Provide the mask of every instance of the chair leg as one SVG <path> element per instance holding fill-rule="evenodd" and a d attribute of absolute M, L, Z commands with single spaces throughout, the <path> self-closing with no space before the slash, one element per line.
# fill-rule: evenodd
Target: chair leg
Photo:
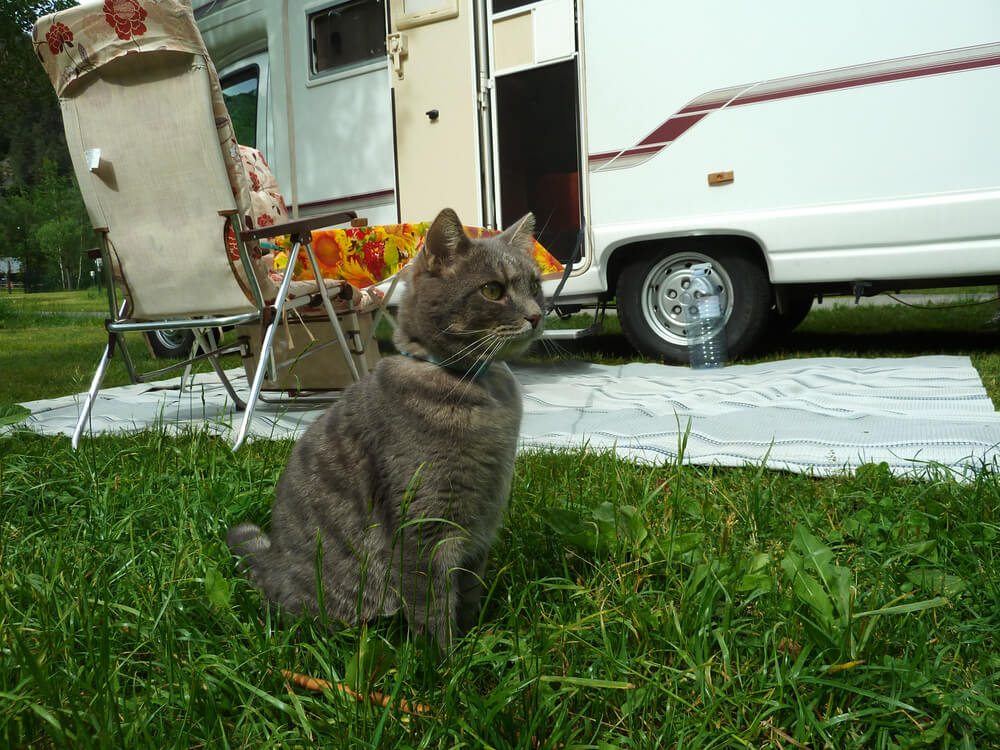
<path fill-rule="evenodd" d="M 71 439 L 71 446 L 73 450 L 77 449 L 84 428 L 89 419 L 96 397 L 105 376 L 116 346 L 121 349 L 126 367 L 133 384 L 138 382 L 137 375 L 125 344 L 123 334 L 108 332 L 108 342 L 93 378 L 79 418 Z M 124 315 L 128 305 L 128 300 L 123 300 L 115 318 L 120 318 Z M 109 302 L 114 313 L 114 293 L 109 289 Z"/>
<path fill-rule="evenodd" d="M 208 359 L 213 369 L 223 384 L 230 398 L 234 403 L 237 411 L 243 411 L 246 407 L 246 403 L 237 394 L 231 382 L 225 373 L 214 354 L 208 354 Z M 211 351 L 203 329 L 194 329 L 196 344 L 198 346 L 207 353 Z M 187 370 L 184 371 L 186 376 Z"/>
<path fill-rule="evenodd" d="M 233 445 L 233 451 L 238 450 L 246 439 L 263 383 L 264 376 L 267 369 L 274 337 L 277 330 L 292 277 L 292 273 L 286 272 L 283 278 L 271 310 L 264 310 L 271 318 L 266 326 L 261 346 L 261 350 L 257 366 L 246 403 L 242 422 Z M 296 262 L 300 244 L 296 242 L 292 246 L 289 255 L 287 268 L 292 269 Z"/>
<path fill-rule="evenodd" d="M 250 392 L 246 401 L 242 422 L 233 446 L 234 451 L 239 449 L 247 437 L 256 405 L 263 383 L 264 376 L 268 366 L 266 354 L 270 351 L 279 322 L 277 316 L 266 327 L 261 346 L 261 355 L 254 376 Z"/>
<path fill-rule="evenodd" d="M 73 450 L 77 449 L 83 431 L 89 419 L 95 399 L 104 378 L 113 355 L 118 335 L 109 332 L 107 344 L 100 362 L 95 372 L 71 440 L 71 445 Z"/>
<path fill-rule="evenodd" d="M 209 350 L 204 348 L 202 339 L 200 329 L 192 329 L 194 336 L 188 355 L 188 360 L 180 377 L 179 393 L 184 394 L 185 385 L 192 376 L 193 359 L 198 355 L 199 346 L 206 352 Z"/>
<path fill-rule="evenodd" d="M 132 384 L 136 384 L 140 382 L 140 377 L 127 347 L 124 334 L 116 333 L 117 341 L 117 347 L 121 352 L 126 369 Z M 123 312 L 124 310 L 124 302 L 123 304 Z"/>

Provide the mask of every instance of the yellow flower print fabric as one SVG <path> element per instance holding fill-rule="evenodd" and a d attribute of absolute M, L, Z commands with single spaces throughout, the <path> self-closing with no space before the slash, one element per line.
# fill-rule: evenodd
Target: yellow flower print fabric
<path fill-rule="evenodd" d="M 342 229 L 327 229 L 312 232 L 313 248 L 322 277 L 344 279 L 357 288 L 362 289 L 385 280 L 403 268 L 420 250 L 431 222 L 423 222 Z M 536 241 L 533 254 L 544 277 L 561 274 L 564 266 Z M 276 241 L 280 249 L 274 252 L 273 265 L 274 271 L 283 271 L 287 266 L 290 239 L 286 235 Z M 315 280 L 315 275 L 304 252 L 298 255 L 293 273 L 293 280 Z M 466 232 L 474 239 L 499 233 L 478 227 L 466 227 Z"/>

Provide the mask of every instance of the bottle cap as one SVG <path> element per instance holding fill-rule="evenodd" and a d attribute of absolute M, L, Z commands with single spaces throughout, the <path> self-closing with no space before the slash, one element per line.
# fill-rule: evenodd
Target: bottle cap
<path fill-rule="evenodd" d="M 712 268 L 712 263 L 700 263 L 698 264 L 693 264 L 691 267 L 691 271 L 693 275 L 697 276 L 708 275 Z"/>

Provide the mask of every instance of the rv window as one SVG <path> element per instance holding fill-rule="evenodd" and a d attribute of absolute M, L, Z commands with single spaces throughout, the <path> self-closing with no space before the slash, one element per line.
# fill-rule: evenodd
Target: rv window
<path fill-rule="evenodd" d="M 493 5 L 493 13 L 499 13 L 536 2 L 538 0 L 494 0 Z"/>
<path fill-rule="evenodd" d="M 223 91 L 223 97 L 230 116 L 238 143 L 256 148 L 256 128 L 257 118 L 259 70 L 258 66 L 254 65 L 227 76 L 220 81 Z"/>
<path fill-rule="evenodd" d="M 384 0 L 347 0 L 309 16 L 312 41 L 311 59 L 312 73 L 316 74 L 339 70 L 380 59 L 385 57 L 385 9 Z"/>

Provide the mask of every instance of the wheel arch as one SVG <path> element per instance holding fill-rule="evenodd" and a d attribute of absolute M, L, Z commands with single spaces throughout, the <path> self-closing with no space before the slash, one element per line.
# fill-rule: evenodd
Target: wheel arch
<path fill-rule="evenodd" d="M 608 298 L 614 297 L 621 273 L 628 264 L 640 258 L 644 258 L 654 253 L 661 253 L 673 250 L 693 249 L 707 242 L 722 244 L 737 250 L 758 263 L 764 271 L 770 283 L 771 273 L 770 265 L 760 242 L 755 238 L 750 236 L 723 232 L 680 235 L 670 235 L 648 239 L 626 241 L 613 248 L 606 264 Z"/>

